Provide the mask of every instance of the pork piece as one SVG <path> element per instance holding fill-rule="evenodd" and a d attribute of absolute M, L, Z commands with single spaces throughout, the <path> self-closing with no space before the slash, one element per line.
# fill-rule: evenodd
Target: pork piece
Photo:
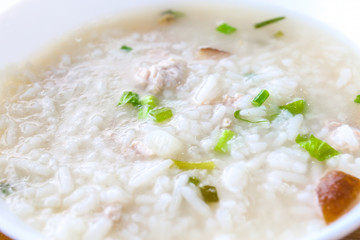
<path fill-rule="evenodd" d="M 150 157 L 154 156 L 154 152 L 145 144 L 141 141 L 138 141 L 136 140 L 131 143 L 130 148 L 136 151 L 136 153 L 138 153 L 145 157 Z"/>
<path fill-rule="evenodd" d="M 333 222 L 339 218 L 351 209 L 357 202 L 359 198 L 360 186 L 360 179 L 353 176 L 345 173 L 341 171 L 333 170 L 328 172 L 321 179 L 316 189 L 318 201 L 322 211 L 325 222 L 329 224 Z"/>
<path fill-rule="evenodd" d="M 214 59 L 216 60 L 227 57 L 231 55 L 229 52 L 224 51 L 213 48 L 207 47 L 203 47 L 205 48 L 200 48 L 196 55 L 198 59 Z"/>
<path fill-rule="evenodd" d="M 117 204 L 115 203 L 105 208 L 104 212 L 107 217 L 113 221 L 119 221 L 121 219 L 122 211 L 122 206 L 121 204 Z"/>
<path fill-rule="evenodd" d="M 187 67 L 185 61 L 180 59 L 170 58 L 169 59 L 161 61 L 157 64 L 151 66 L 147 68 L 139 68 L 136 75 L 136 79 L 140 85 L 143 85 L 149 91 L 155 94 L 161 93 L 165 89 L 174 89 L 178 86 L 182 84 L 186 78 Z"/>

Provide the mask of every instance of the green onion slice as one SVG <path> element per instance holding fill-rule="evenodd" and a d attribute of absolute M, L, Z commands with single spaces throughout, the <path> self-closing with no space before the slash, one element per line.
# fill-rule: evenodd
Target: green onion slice
<path fill-rule="evenodd" d="M 281 113 L 275 113 L 268 115 L 266 118 L 269 122 L 271 122 L 276 119 L 279 115 Z"/>
<path fill-rule="evenodd" d="M 0 186 L 0 191 L 3 195 L 7 196 L 11 194 L 12 190 L 11 186 L 9 185 L 11 184 L 5 183 L 1 183 Z"/>
<path fill-rule="evenodd" d="M 124 45 L 123 46 L 122 45 L 120 49 L 125 51 L 128 52 L 132 51 L 133 49 L 131 47 Z"/>
<path fill-rule="evenodd" d="M 256 97 L 252 100 L 252 104 L 257 107 L 262 105 L 270 95 L 268 91 L 264 89 L 260 91 Z"/>
<path fill-rule="evenodd" d="M 267 120 L 263 120 L 253 121 L 246 119 L 240 116 L 240 111 L 242 110 L 238 110 L 234 112 L 234 117 L 238 120 L 250 123 L 257 123 L 268 122 Z"/>
<path fill-rule="evenodd" d="M 260 28 L 274 23 L 282 20 L 286 18 L 283 16 L 279 17 L 278 17 L 263 21 L 255 24 L 254 27 L 255 28 Z"/>
<path fill-rule="evenodd" d="M 217 190 L 214 186 L 206 185 L 202 187 L 200 187 L 200 191 L 204 201 L 207 203 L 211 203 L 218 202 L 219 200 L 217 192 Z"/>
<path fill-rule="evenodd" d="M 312 135 L 301 135 L 299 134 L 296 139 L 296 143 L 297 143 L 303 148 L 307 151 L 308 151 L 310 155 L 320 161 L 323 161 L 340 154 L 340 153 L 325 142 L 317 138 Z"/>
<path fill-rule="evenodd" d="M 227 23 L 223 23 L 223 24 L 218 26 L 216 29 L 218 31 L 224 34 L 230 34 L 234 33 L 237 29 L 236 28 L 229 25 Z"/>
<path fill-rule="evenodd" d="M 199 162 L 188 162 L 176 160 L 172 160 L 177 167 L 182 170 L 190 170 L 194 169 L 207 170 L 212 170 L 215 168 L 215 164 L 213 161 Z"/>
<path fill-rule="evenodd" d="M 257 74 L 253 72 L 248 72 L 243 75 L 247 80 L 249 80 L 255 77 Z"/>
<path fill-rule="evenodd" d="M 354 101 L 356 103 L 360 103 L 360 95 L 357 95 Z"/>
<path fill-rule="evenodd" d="M 161 13 L 162 16 L 167 15 L 171 15 L 176 18 L 180 18 L 185 16 L 185 13 L 178 11 L 174 11 L 170 9 L 162 12 Z"/>
<path fill-rule="evenodd" d="M 284 36 L 284 33 L 281 31 L 277 31 L 274 35 L 275 38 L 280 38 Z"/>
<path fill-rule="evenodd" d="M 189 178 L 188 182 L 194 184 L 196 186 L 198 186 L 200 184 L 200 180 L 196 177 L 189 177 Z"/>
<path fill-rule="evenodd" d="M 165 107 L 163 108 L 153 109 L 149 111 L 149 116 L 156 122 L 162 122 L 169 119 L 173 116 L 172 110 L 169 108 Z"/>
<path fill-rule="evenodd" d="M 147 119 L 149 115 L 149 112 L 154 108 L 150 106 L 142 106 L 139 110 L 138 115 L 138 119 L 141 120 Z"/>
<path fill-rule="evenodd" d="M 295 101 L 285 105 L 279 107 L 282 109 L 285 109 L 291 113 L 293 115 L 302 114 L 304 112 L 306 105 L 306 104 L 305 100 L 301 99 L 296 101 Z"/>
<path fill-rule="evenodd" d="M 230 130 L 224 130 L 221 135 L 219 139 L 218 140 L 217 144 L 215 145 L 214 150 L 220 152 L 225 153 L 229 152 L 229 150 L 228 141 L 229 141 L 236 135 L 235 132 L 234 132 Z"/>
<path fill-rule="evenodd" d="M 156 107 L 159 103 L 159 101 L 157 97 L 150 95 L 151 96 L 146 96 L 140 99 L 140 103 L 144 106 Z"/>
<path fill-rule="evenodd" d="M 116 105 L 120 106 L 118 105 L 128 104 L 128 103 L 132 104 L 132 105 L 137 107 L 141 105 L 139 99 L 139 95 L 136 93 L 129 91 L 124 91 L 122 95 L 118 104 Z"/>

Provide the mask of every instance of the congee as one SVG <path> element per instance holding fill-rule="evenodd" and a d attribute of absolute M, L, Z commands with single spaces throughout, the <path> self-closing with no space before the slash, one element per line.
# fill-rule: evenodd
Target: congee
<path fill-rule="evenodd" d="M 122 239 L 177 240 L 300 239 L 319 231 L 343 216 L 357 203 L 360 181 L 357 177 L 360 173 L 360 83 L 359 62 L 353 51 L 321 27 L 314 27 L 285 12 L 265 12 L 253 9 L 210 6 L 150 10 L 108 19 L 86 26 L 21 64 L 7 68 L 1 74 L 0 129 L 0 195 L 14 214 L 50 239 Z"/>

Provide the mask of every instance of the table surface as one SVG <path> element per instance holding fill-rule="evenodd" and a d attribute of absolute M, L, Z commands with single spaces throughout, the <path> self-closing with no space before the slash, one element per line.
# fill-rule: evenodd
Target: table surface
<path fill-rule="evenodd" d="M 342 239 L 345 240 L 360 240 L 360 229 L 359 229 L 350 235 Z"/>

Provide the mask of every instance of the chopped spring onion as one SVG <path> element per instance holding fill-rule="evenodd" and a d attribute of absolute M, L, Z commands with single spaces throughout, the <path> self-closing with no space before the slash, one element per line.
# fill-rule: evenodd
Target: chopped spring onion
<path fill-rule="evenodd" d="M 254 27 L 255 28 L 260 28 L 268 25 L 279 21 L 285 19 L 285 17 L 283 16 L 279 17 L 278 17 L 263 21 L 255 24 Z"/>
<path fill-rule="evenodd" d="M 218 31 L 224 34 L 229 34 L 233 33 L 237 30 L 236 28 L 229 25 L 225 23 L 222 23 L 224 24 L 218 26 L 216 29 Z"/>
<path fill-rule="evenodd" d="M 250 123 L 258 123 L 267 122 L 267 120 L 263 120 L 253 121 L 243 118 L 240 116 L 240 111 L 242 110 L 238 110 L 234 112 L 234 117 L 238 120 Z"/>
<path fill-rule="evenodd" d="M 171 118 L 173 115 L 172 110 L 169 108 L 166 107 L 162 108 L 154 109 L 150 110 L 149 115 L 154 121 L 158 122 L 162 122 L 166 120 Z"/>
<path fill-rule="evenodd" d="M 170 9 L 162 12 L 161 13 L 162 16 L 167 15 L 171 15 L 176 18 L 184 17 L 186 15 L 182 12 L 178 11 L 174 11 Z"/>
<path fill-rule="evenodd" d="M 229 151 L 228 142 L 230 140 L 236 135 L 235 132 L 234 132 L 230 130 L 224 130 L 221 135 L 219 139 L 218 140 L 217 144 L 215 145 L 214 150 L 219 152 L 226 153 Z"/>
<path fill-rule="evenodd" d="M 129 91 L 124 91 L 122 95 L 118 104 L 118 106 L 121 105 L 130 103 L 131 104 L 137 107 L 141 105 L 139 99 L 139 95 L 136 93 Z"/>
<path fill-rule="evenodd" d="M 250 71 L 250 72 L 245 73 L 243 76 L 247 79 L 249 80 L 253 78 L 258 74 L 255 73 Z"/>
<path fill-rule="evenodd" d="M 244 77 L 249 78 L 255 77 L 256 75 L 256 73 L 252 72 L 248 72 L 244 74 Z"/>
<path fill-rule="evenodd" d="M 156 107 L 159 103 L 159 101 L 157 97 L 150 95 L 151 96 L 146 96 L 140 99 L 140 103 L 144 106 Z"/>
<path fill-rule="evenodd" d="M 176 166 L 180 169 L 185 170 L 199 169 L 206 170 L 213 170 L 215 167 L 215 165 L 213 161 L 199 162 L 188 162 L 176 160 L 172 160 Z"/>
<path fill-rule="evenodd" d="M 12 188 L 11 188 L 10 184 L 6 183 L 2 183 L 1 185 L 0 183 L 0 191 L 3 195 L 7 196 L 12 192 Z"/>
<path fill-rule="evenodd" d="M 119 49 L 126 51 L 127 52 L 129 52 L 133 50 L 131 47 L 124 45 Z"/>
<path fill-rule="evenodd" d="M 301 99 L 296 101 L 295 101 L 285 105 L 279 107 L 282 109 L 285 109 L 291 113 L 293 115 L 302 114 L 305 109 L 306 105 L 306 104 L 305 100 Z"/>
<path fill-rule="evenodd" d="M 356 103 L 360 103 L 360 95 L 357 95 L 357 96 L 354 101 Z"/>
<path fill-rule="evenodd" d="M 268 91 L 264 89 L 260 91 L 256 97 L 252 100 L 252 104 L 257 107 L 262 105 L 266 100 L 269 96 L 270 95 Z"/>
<path fill-rule="evenodd" d="M 154 108 L 150 106 L 142 106 L 139 110 L 138 115 L 138 119 L 141 120 L 147 119 L 149 115 L 149 112 Z"/>
<path fill-rule="evenodd" d="M 280 113 L 275 113 L 268 115 L 266 118 L 267 120 L 271 122 L 278 117 Z"/>
<path fill-rule="evenodd" d="M 337 150 L 333 149 L 330 145 L 323 141 L 317 138 L 312 135 L 301 135 L 299 134 L 296 139 L 296 143 L 297 143 L 307 151 L 308 151 L 310 155 L 320 161 L 323 161 L 340 154 Z"/>
<path fill-rule="evenodd" d="M 198 186 L 200 184 L 200 180 L 196 177 L 189 177 L 189 178 L 188 182 L 194 184 L 196 186 Z"/>
<path fill-rule="evenodd" d="M 217 190 L 214 186 L 206 185 L 202 187 L 200 187 L 201 194 L 203 198 L 203 200 L 207 203 L 209 203 L 218 202 L 219 200 L 217 192 Z"/>
<path fill-rule="evenodd" d="M 284 33 L 281 31 L 279 31 L 275 33 L 274 36 L 276 38 L 280 38 L 284 36 Z"/>
<path fill-rule="evenodd" d="M 166 11 L 161 12 L 161 16 L 158 20 L 159 23 L 166 24 L 170 24 L 177 20 L 178 19 L 185 16 L 185 14 L 184 13 L 179 11 L 168 10 Z"/>

